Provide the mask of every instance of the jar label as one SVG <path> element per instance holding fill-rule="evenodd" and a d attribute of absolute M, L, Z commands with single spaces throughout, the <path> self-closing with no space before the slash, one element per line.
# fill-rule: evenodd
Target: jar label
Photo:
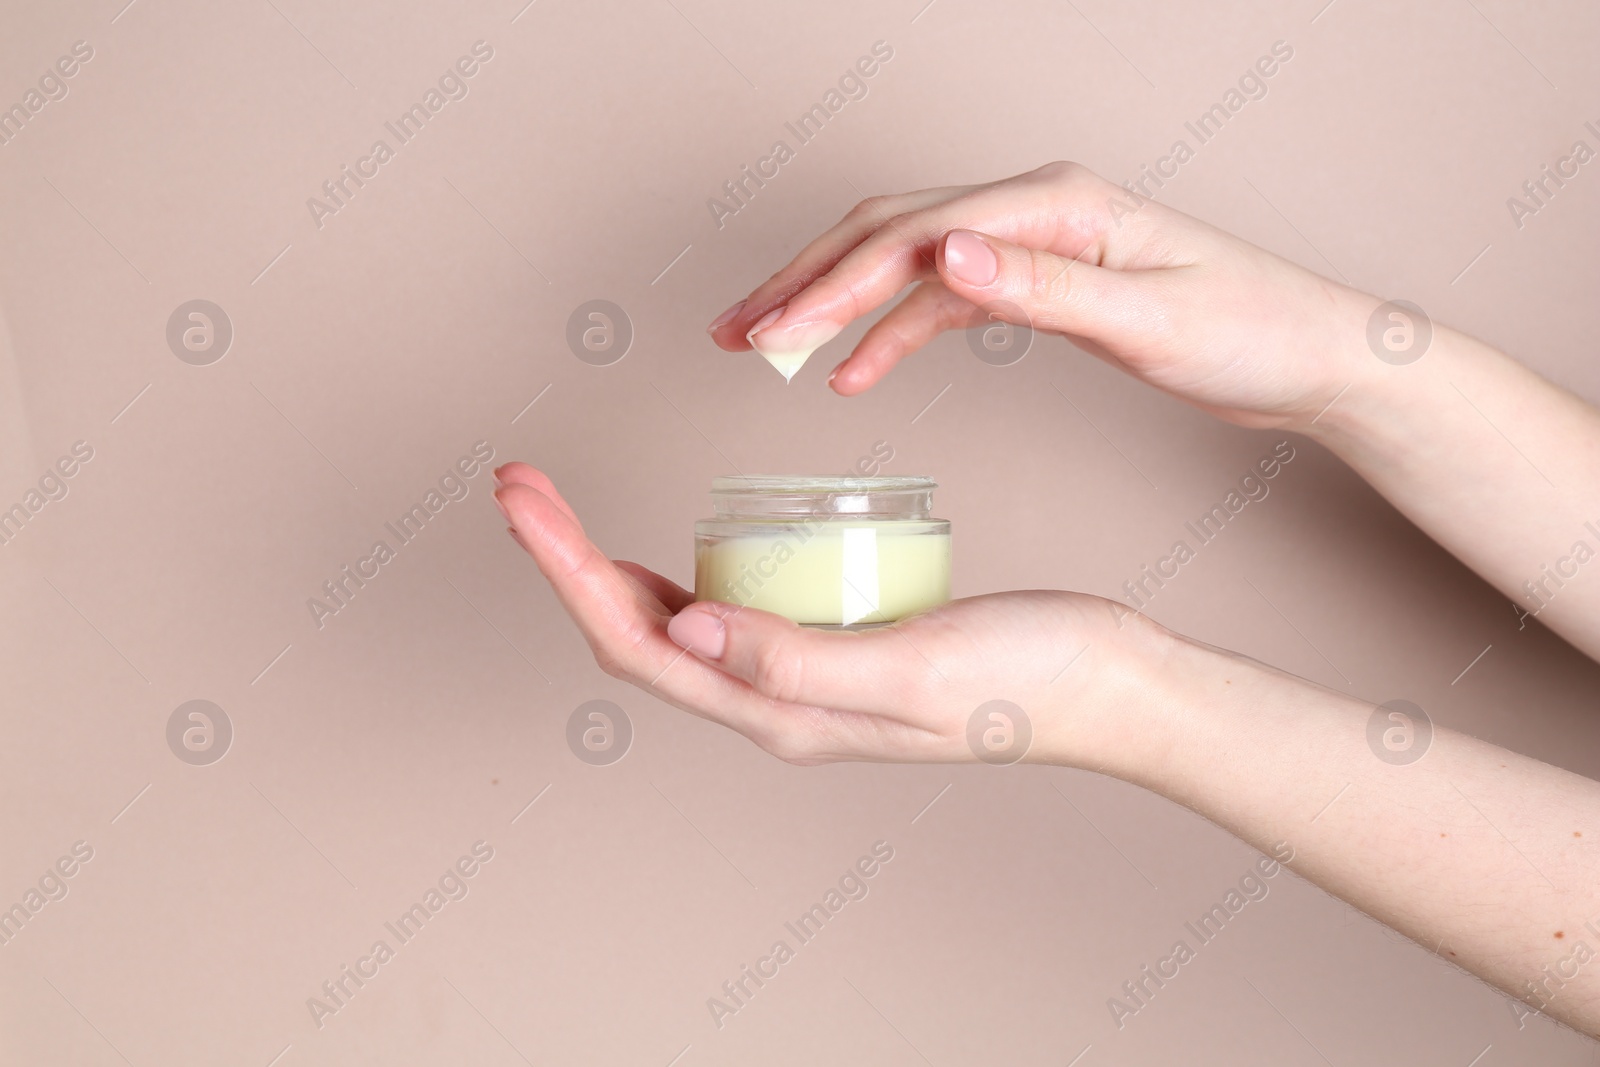
<path fill-rule="evenodd" d="M 871 527 L 861 528 L 846 528 L 842 532 L 841 601 L 843 625 L 850 625 L 878 612 L 880 607 L 878 565 L 877 530 Z"/>

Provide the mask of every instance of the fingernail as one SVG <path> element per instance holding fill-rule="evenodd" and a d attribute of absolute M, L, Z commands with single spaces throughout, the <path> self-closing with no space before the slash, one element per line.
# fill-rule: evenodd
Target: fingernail
<path fill-rule="evenodd" d="M 712 333 L 728 323 L 740 312 L 747 302 L 746 300 L 740 300 L 726 310 L 715 319 L 711 323 L 707 328 L 707 333 Z"/>
<path fill-rule="evenodd" d="M 721 619 L 709 611 L 696 609 L 691 606 L 678 614 L 668 624 L 668 636 L 683 648 L 710 659 L 720 658 L 724 651 L 726 640 L 725 627 Z"/>
<path fill-rule="evenodd" d="M 787 309 L 787 305 L 772 310 L 755 323 L 746 335 L 746 340 L 752 343 L 755 335 L 770 326 L 780 318 Z"/>
<path fill-rule="evenodd" d="M 811 319 L 795 321 L 785 318 L 781 321 L 775 321 L 777 316 L 788 309 L 781 309 L 764 318 L 747 334 L 747 339 L 755 349 L 765 355 L 778 353 L 801 354 L 801 362 L 819 347 L 831 340 L 843 330 L 841 326 L 827 319 Z"/>
<path fill-rule="evenodd" d="M 495 504 L 502 514 L 506 521 L 510 522 L 514 521 L 510 515 L 507 508 L 500 498 L 498 492 L 492 494 Z"/>
<path fill-rule="evenodd" d="M 755 324 L 745 336 L 749 344 L 783 375 L 786 381 L 790 381 L 815 350 L 841 332 L 842 327 L 826 319 L 810 318 L 793 321 L 787 316 L 788 306 L 770 312 Z"/>
<path fill-rule="evenodd" d="M 946 239 L 944 259 L 946 270 L 958 280 L 972 286 L 988 286 L 997 278 L 999 266 L 997 256 L 991 247 L 974 233 L 966 230 L 953 230 Z"/>
<path fill-rule="evenodd" d="M 848 359 L 835 367 L 829 374 L 825 382 L 831 386 L 838 375 L 848 361 Z"/>

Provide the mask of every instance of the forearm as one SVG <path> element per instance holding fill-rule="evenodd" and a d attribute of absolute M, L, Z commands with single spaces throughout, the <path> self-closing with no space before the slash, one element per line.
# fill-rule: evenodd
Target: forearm
<path fill-rule="evenodd" d="M 1600 412 L 1487 345 L 1447 328 L 1436 326 L 1431 347 L 1410 365 L 1394 366 L 1362 353 L 1356 364 L 1361 369 L 1350 386 L 1307 430 L 1342 458 L 1418 526 L 1510 598 L 1594 658 L 1600 652 Z"/>
<path fill-rule="evenodd" d="M 1293 849 L 1292 870 L 1538 1009 L 1592 1033 L 1600 1033 L 1600 962 L 1585 966 L 1600 950 L 1600 784 L 1451 731 L 1435 730 L 1422 758 L 1408 764 L 1385 763 L 1370 745 L 1368 729 L 1375 707 L 1219 650 L 1177 639 L 1148 676 L 1157 680 L 1134 714 L 1119 717 L 1101 744 L 1099 769 L 1181 802 L 1265 852 L 1284 841 Z"/>

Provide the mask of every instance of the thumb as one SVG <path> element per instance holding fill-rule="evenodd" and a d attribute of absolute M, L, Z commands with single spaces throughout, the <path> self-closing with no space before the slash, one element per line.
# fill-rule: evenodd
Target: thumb
<path fill-rule="evenodd" d="M 946 286 L 994 318 L 1037 329 L 1087 338 L 1108 345 L 1126 338 L 1151 300 L 1139 276 L 1011 243 L 1003 239 L 965 229 L 950 230 L 938 248 L 937 269 Z"/>
<path fill-rule="evenodd" d="M 668 635 L 679 646 L 745 682 L 762 695 L 782 703 L 883 714 L 904 706 L 917 689 L 926 667 L 913 659 L 919 655 L 905 639 L 885 628 L 856 632 L 834 632 L 801 627 L 784 617 L 761 610 L 705 600 L 687 605 L 668 623 Z"/>

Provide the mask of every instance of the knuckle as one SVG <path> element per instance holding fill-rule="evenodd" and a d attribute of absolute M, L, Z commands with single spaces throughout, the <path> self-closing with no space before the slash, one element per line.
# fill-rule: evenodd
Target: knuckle
<path fill-rule="evenodd" d="M 761 741 L 761 747 L 771 755 L 788 764 L 796 766 L 804 766 L 815 762 L 813 751 L 808 741 L 795 731 L 786 729 L 776 729 Z"/>
<path fill-rule="evenodd" d="M 622 680 L 633 681 L 642 675 L 639 664 L 645 661 L 643 646 L 649 635 L 646 631 L 626 635 L 622 641 L 612 644 L 591 643 L 595 663 L 608 676 Z"/>
<path fill-rule="evenodd" d="M 1060 195 L 1070 202 L 1083 198 L 1092 198 L 1117 187 L 1083 164 L 1070 161 L 1057 161 L 1040 168 L 1032 173 L 1056 189 Z"/>
<path fill-rule="evenodd" d="M 1038 250 L 1030 250 L 1031 287 L 1035 296 L 1044 302 L 1057 303 L 1065 301 L 1071 292 L 1070 261 Z"/>
<path fill-rule="evenodd" d="M 915 241 L 924 236 L 927 215 L 916 212 L 904 212 L 884 217 L 884 228 L 901 240 Z"/>
<path fill-rule="evenodd" d="M 845 218 L 858 220 L 862 219 L 881 220 L 887 216 L 886 210 L 889 198 L 881 195 L 873 195 L 860 200 L 847 214 Z"/>
<path fill-rule="evenodd" d="M 873 330 L 874 342 L 885 355 L 891 358 L 898 359 L 910 353 L 914 347 L 912 339 L 907 334 L 903 325 L 891 320 L 877 323 Z"/>
<path fill-rule="evenodd" d="M 1054 181 L 1062 181 L 1075 179 L 1088 172 L 1086 167 L 1077 162 L 1065 160 L 1058 160 L 1047 163 L 1032 172 L 1042 178 Z"/>
<path fill-rule="evenodd" d="M 555 558 L 554 566 L 556 571 L 555 577 L 566 582 L 574 581 L 582 575 L 610 562 L 593 543 L 586 541 L 580 551 L 558 554 Z"/>
<path fill-rule="evenodd" d="M 619 679 L 624 679 L 629 676 L 629 671 L 621 659 L 606 649 L 595 649 L 594 658 L 597 665 L 606 675 Z"/>
<path fill-rule="evenodd" d="M 751 682 L 758 691 L 775 700 L 787 703 L 797 702 L 803 687 L 804 667 L 803 657 L 791 647 L 785 638 L 762 645 L 754 657 Z"/>
<path fill-rule="evenodd" d="M 814 300 L 813 307 L 838 304 L 848 318 L 853 320 L 861 315 L 866 305 L 861 287 L 863 280 L 853 276 L 847 272 L 831 271 L 812 282 L 808 292 L 808 302 Z"/>

